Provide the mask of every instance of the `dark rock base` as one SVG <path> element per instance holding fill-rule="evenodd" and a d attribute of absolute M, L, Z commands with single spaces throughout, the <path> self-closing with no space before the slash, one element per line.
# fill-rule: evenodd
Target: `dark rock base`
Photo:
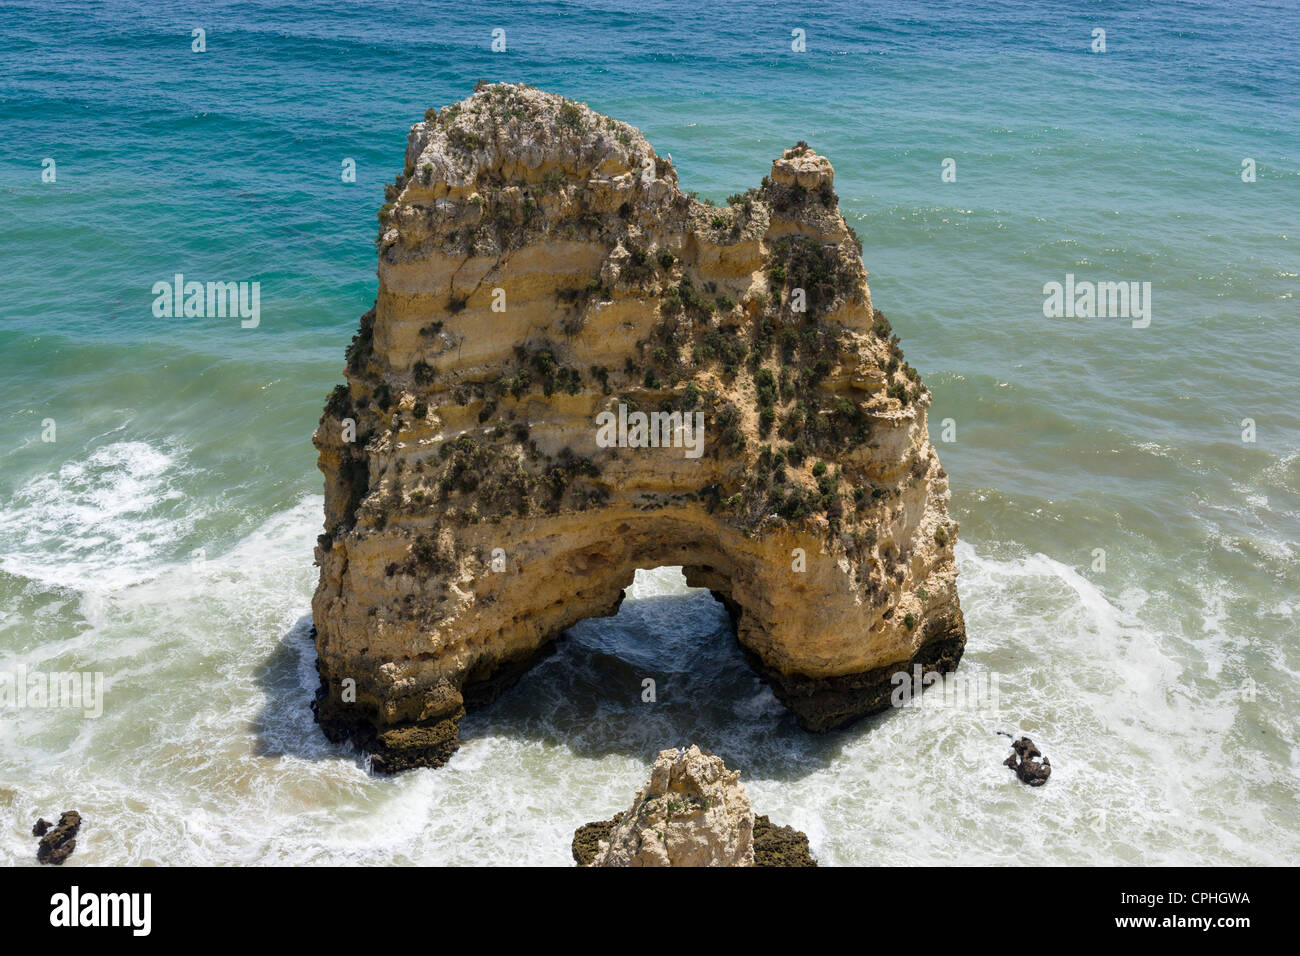
<path fill-rule="evenodd" d="M 344 712 L 347 705 L 323 705 L 323 686 L 312 706 L 325 737 L 336 743 L 350 742 L 369 757 L 371 769 L 379 774 L 391 774 L 420 767 L 442 767 L 459 748 L 458 727 L 460 718 L 466 714 L 462 706 L 451 715 L 434 720 L 414 722 L 378 728 L 366 719 L 356 719 Z"/>
<path fill-rule="evenodd" d="M 554 652 L 555 642 L 551 641 L 533 654 L 503 662 L 490 671 L 469 674 L 459 691 L 449 685 L 445 688 L 439 713 L 421 720 L 384 724 L 377 722 L 367 708 L 342 701 L 340 691 L 322 672 L 321 685 L 312 704 L 313 715 L 326 737 L 336 743 L 350 742 L 369 757 L 371 769 L 379 774 L 390 774 L 421 767 L 437 768 L 446 764 L 459 747 L 459 723 L 466 713 L 466 707 L 485 707 L 515 683 L 540 660 Z"/>
<path fill-rule="evenodd" d="M 778 700 L 793 713 L 800 726 L 807 730 L 819 733 L 842 727 L 860 718 L 890 709 L 893 692 L 900 686 L 893 680 L 895 674 L 902 672 L 912 676 L 916 665 L 920 665 L 922 675 L 948 673 L 956 668 L 962 656 L 966 642 L 964 623 L 959 611 L 950 617 L 928 621 L 926 638 L 912 658 L 858 673 L 822 678 L 776 672 L 767 668 L 754 655 L 746 653 L 751 665 L 769 684 Z"/>
<path fill-rule="evenodd" d="M 807 835 L 791 827 L 772 824 L 766 815 L 755 816 L 753 835 L 756 867 L 817 867 L 817 863 L 810 853 L 809 841 Z"/>
<path fill-rule="evenodd" d="M 468 707 L 484 707 L 519 680 L 535 664 L 555 651 L 554 639 L 530 655 L 499 663 L 493 670 L 467 674 L 459 690 L 448 684 L 438 713 L 413 721 L 384 723 L 375 719 L 373 709 L 342 701 L 339 688 L 325 673 L 311 709 L 326 737 L 337 744 L 349 741 L 371 757 L 371 768 L 378 773 L 391 774 L 418 767 L 441 767 L 459 748 L 458 726 Z M 842 727 L 857 719 L 889 709 L 896 684 L 892 678 L 900 671 L 912 674 L 914 666 L 921 665 L 923 675 L 948 673 L 957 667 L 967 642 L 961 612 L 955 609 L 952 614 L 926 619 L 924 641 L 913 658 L 855 674 L 823 678 L 781 673 L 768 668 L 752 652 L 745 651 L 748 661 L 805 730 L 819 733 Z"/>
<path fill-rule="evenodd" d="M 599 844 L 602 840 L 607 841 L 611 832 L 621 818 L 622 813 L 616 815 L 612 820 L 592 822 L 579 827 L 575 832 L 572 844 L 572 854 L 575 861 L 581 866 L 589 865 L 597 853 Z"/>

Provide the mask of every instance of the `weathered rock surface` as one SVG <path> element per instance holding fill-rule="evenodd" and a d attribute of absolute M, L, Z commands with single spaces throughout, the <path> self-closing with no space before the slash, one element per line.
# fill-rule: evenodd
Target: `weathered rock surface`
<path fill-rule="evenodd" d="M 616 819 L 606 838 L 601 840 L 591 865 L 603 867 L 652 866 L 754 866 L 753 830 L 754 816 L 738 772 L 728 771 L 722 759 L 692 746 L 686 749 L 661 751 L 654 764 L 649 782 L 637 793 L 630 808 Z"/>
<path fill-rule="evenodd" d="M 1030 786 L 1041 786 L 1046 783 L 1051 773 L 1050 760 L 1044 757 L 1030 738 L 1022 737 L 1012 743 L 1013 753 L 1004 761 L 1004 765 L 1014 770 L 1021 781 Z"/>
<path fill-rule="evenodd" d="M 581 866 L 588 866 L 594 861 L 602 842 L 608 842 L 610 834 L 622 818 L 622 813 L 616 813 L 612 820 L 587 823 L 578 828 L 575 832 L 571 848 L 574 860 Z"/>
<path fill-rule="evenodd" d="M 380 214 L 378 299 L 348 349 L 347 382 L 332 394 L 314 438 L 325 479 L 326 522 L 315 554 L 322 573 L 313 603 L 321 687 L 315 711 L 327 735 L 357 741 L 384 771 L 444 763 L 456 749 L 459 718 L 512 682 L 567 628 L 584 618 L 614 613 L 637 567 L 677 565 L 726 604 L 750 661 L 807 729 L 824 730 L 889 706 L 890 675 L 918 663 L 941 673 L 957 665 L 966 639 L 956 592 L 947 478 L 927 437 L 928 394 L 871 300 L 857 240 L 838 211 L 830 162 L 801 144 L 785 152 L 759 186 L 714 207 L 680 192 L 675 169 L 634 128 L 551 94 L 522 86 L 481 85 L 472 96 L 412 127 L 403 171 Z M 637 413 L 672 413 L 652 435 Z M 703 420 L 701 445 L 688 427 Z"/>
<path fill-rule="evenodd" d="M 792 827 L 773 824 L 766 815 L 755 817 L 753 832 L 755 867 L 816 867 L 817 863 L 811 854 L 808 836 Z"/>
<path fill-rule="evenodd" d="M 575 832 L 572 847 L 573 858 L 580 866 L 718 866 L 805 867 L 817 865 L 809 851 L 808 836 L 790 827 L 773 825 L 767 816 L 754 816 L 737 772 L 728 772 L 721 758 L 706 754 L 694 746 L 686 749 L 662 751 L 657 757 L 649 783 L 637 793 L 630 810 L 616 814 L 612 820 L 585 824 Z"/>
<path fill-rule="evenodd" d="M 40 819 L 33 829 L 33 835 L 41 836 L 37 854 L 38 862 L 45 864 L 61 865 L 75 850 L 77 843 L 75 839 L 83 822 L 78 811 L 66 811 L 61 814 L 58 824 L 51 829 L 47 821 Z M 42 829 L 41 824 L 46 824 Z"/>

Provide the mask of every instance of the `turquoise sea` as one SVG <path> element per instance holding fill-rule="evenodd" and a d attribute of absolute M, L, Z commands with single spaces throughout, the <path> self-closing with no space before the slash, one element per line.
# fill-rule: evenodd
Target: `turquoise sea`
<path fill-rule="evenodd" d="M 1300 66 L 1295 2 L 667 3 L 616 2 L 200 4 L 3 2 L 0 24 L 0 672 L 90 671 L 105 675 L 104 715 L 14 705 L 0 710 L 0 863 L 35 864 L 31 822 L 75 806 L 87 821 L 72 863 L 568 863 L 572 829 L 626 807 L 658 749 L 697 741 L 740 769 L 757 811 L 805 830 L 823 864 L 1294 864 L 1300 854 L 1300 303 Z M 318 734 L 307 707 L 316 685 L 309 613 L 323 490 L 310 438 L 328 391 L 342 379 L 343 349 L 375 295 L 375 212 L 403 159 L 407 129 L 426 111 L 466 97 L 479 77 L 553 89 L 637 126 L 678 167 L 682 188 L 719 201 L 758 182 L 784 147 L 804 139 L 833 162 L 842 209 L 862 237 L 872 293 L 932 391 L 931 431 L 951 479 L 969 643 L 962 669 L 999 677 L 998 709 L 903 709 L 821 738 L 805 735 L 743 664 L 718 605 L 670 569 L 644 569 L 617 618 L 585 622 L 521 685 L 462 725 L 463 749 L 446 768 L 381 779 Z M 154 318 L 152 285 L 179 272 L 192 279 L 261 282 L 261 320 Z M 1044 284 L 1079 279 L 1151 283 L 1151 320 L 1045 317 Z M 1030 734 L 1054 764 L 1050 784 L 1032 791 L 1013 780 L 1001 731 Z M 661 702 L 643 706 L 638 681 L 655 675 Z"/>

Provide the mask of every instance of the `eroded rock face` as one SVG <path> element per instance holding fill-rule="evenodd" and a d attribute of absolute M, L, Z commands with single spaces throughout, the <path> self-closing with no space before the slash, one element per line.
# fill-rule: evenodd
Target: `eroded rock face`
<path fill-rule="evenodd" d="M 766 815 L 755 816 L 753 832 L 756 867 L 809 868 L 818 865 L 811 853 L 809 840 L 806 834 L 791 827 L 773 824 Z"/>
<path fill-rule="evenodd" d="M 870 297 L 857 239 L 838 211 L 830 162 L 801 144 L 783 154 L 760 185 L 715 208 L 680 192 L 675 169 L 634 128 L 551 94 L 522 86 L 481 85 L 472 96 L 411 128 L 405 167 L 380 214 L 378 298 L 348 350 L 347 383 L 332 394 L 314 438 L 325 479 L 326 523 L 315 554 L 322 573 L 313 604 L 321 679 L 317 718 L 332 739 L 351 738 L 371 752 L 380 771 L 444 763 L 456 748 L 458 719 L 519 676 L 567 628 L 584 618 L 614 613 L 637 567 L 682 565 L 690 584 L 709 588 L 729 608 L 748 658 L 805 727 L 820 731 L 889 706 L 890 675 L 920 662 L 928 671 L 954 668 L 966 641 L 956 591 L 947 479 L 926 433 L 929 396 Z"/>
<path fill-rule="evenodd" d="M 696 745 L 685 749 L 661 751 L 654 764 L 649 782 L 637 793 L 630 808 L 616 819 L 606 838 L 600 842 L 591 866 L 754 866 L 754 816 L 738 772 L 728 771 L 720 757 L 703 753 Z"/>

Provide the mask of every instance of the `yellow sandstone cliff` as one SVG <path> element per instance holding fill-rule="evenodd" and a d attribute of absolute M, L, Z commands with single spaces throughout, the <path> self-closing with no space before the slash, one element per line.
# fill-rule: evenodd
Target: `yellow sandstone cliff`
<path fill-rule="evenodd" d="M 325 479 L 326 528 L 315 553 L 322 573 L 313 604 L 321 687 L 315 710 L 327 735 L 363 746 L 383 771 L 444 763 L 456 749 L 458 719 L 514 679 L 565 630 L 583 618 L 614 613 L 636 568 L 683 565 L 689 584 L 710 588 L 729 610 L 749 660 L 806 728 L 821 731 L 888 706 L 894 672 L 952 669 L 964 648 L 946 476 L 927 437 L 929 395 L 870 299 L 858 240 L 839 213 L 830 163 L 801 143 L 776 160 L 761 185 L 714 207 L 680 192 L 675 169 L 635 129 L 575 102 L 525 86 L 480 84 L 473 95 L 412 127 L 404 167 L 380 213 L 379 295 L 347 352 L 347 383 L 332 394 L 314 438 Z"/>

